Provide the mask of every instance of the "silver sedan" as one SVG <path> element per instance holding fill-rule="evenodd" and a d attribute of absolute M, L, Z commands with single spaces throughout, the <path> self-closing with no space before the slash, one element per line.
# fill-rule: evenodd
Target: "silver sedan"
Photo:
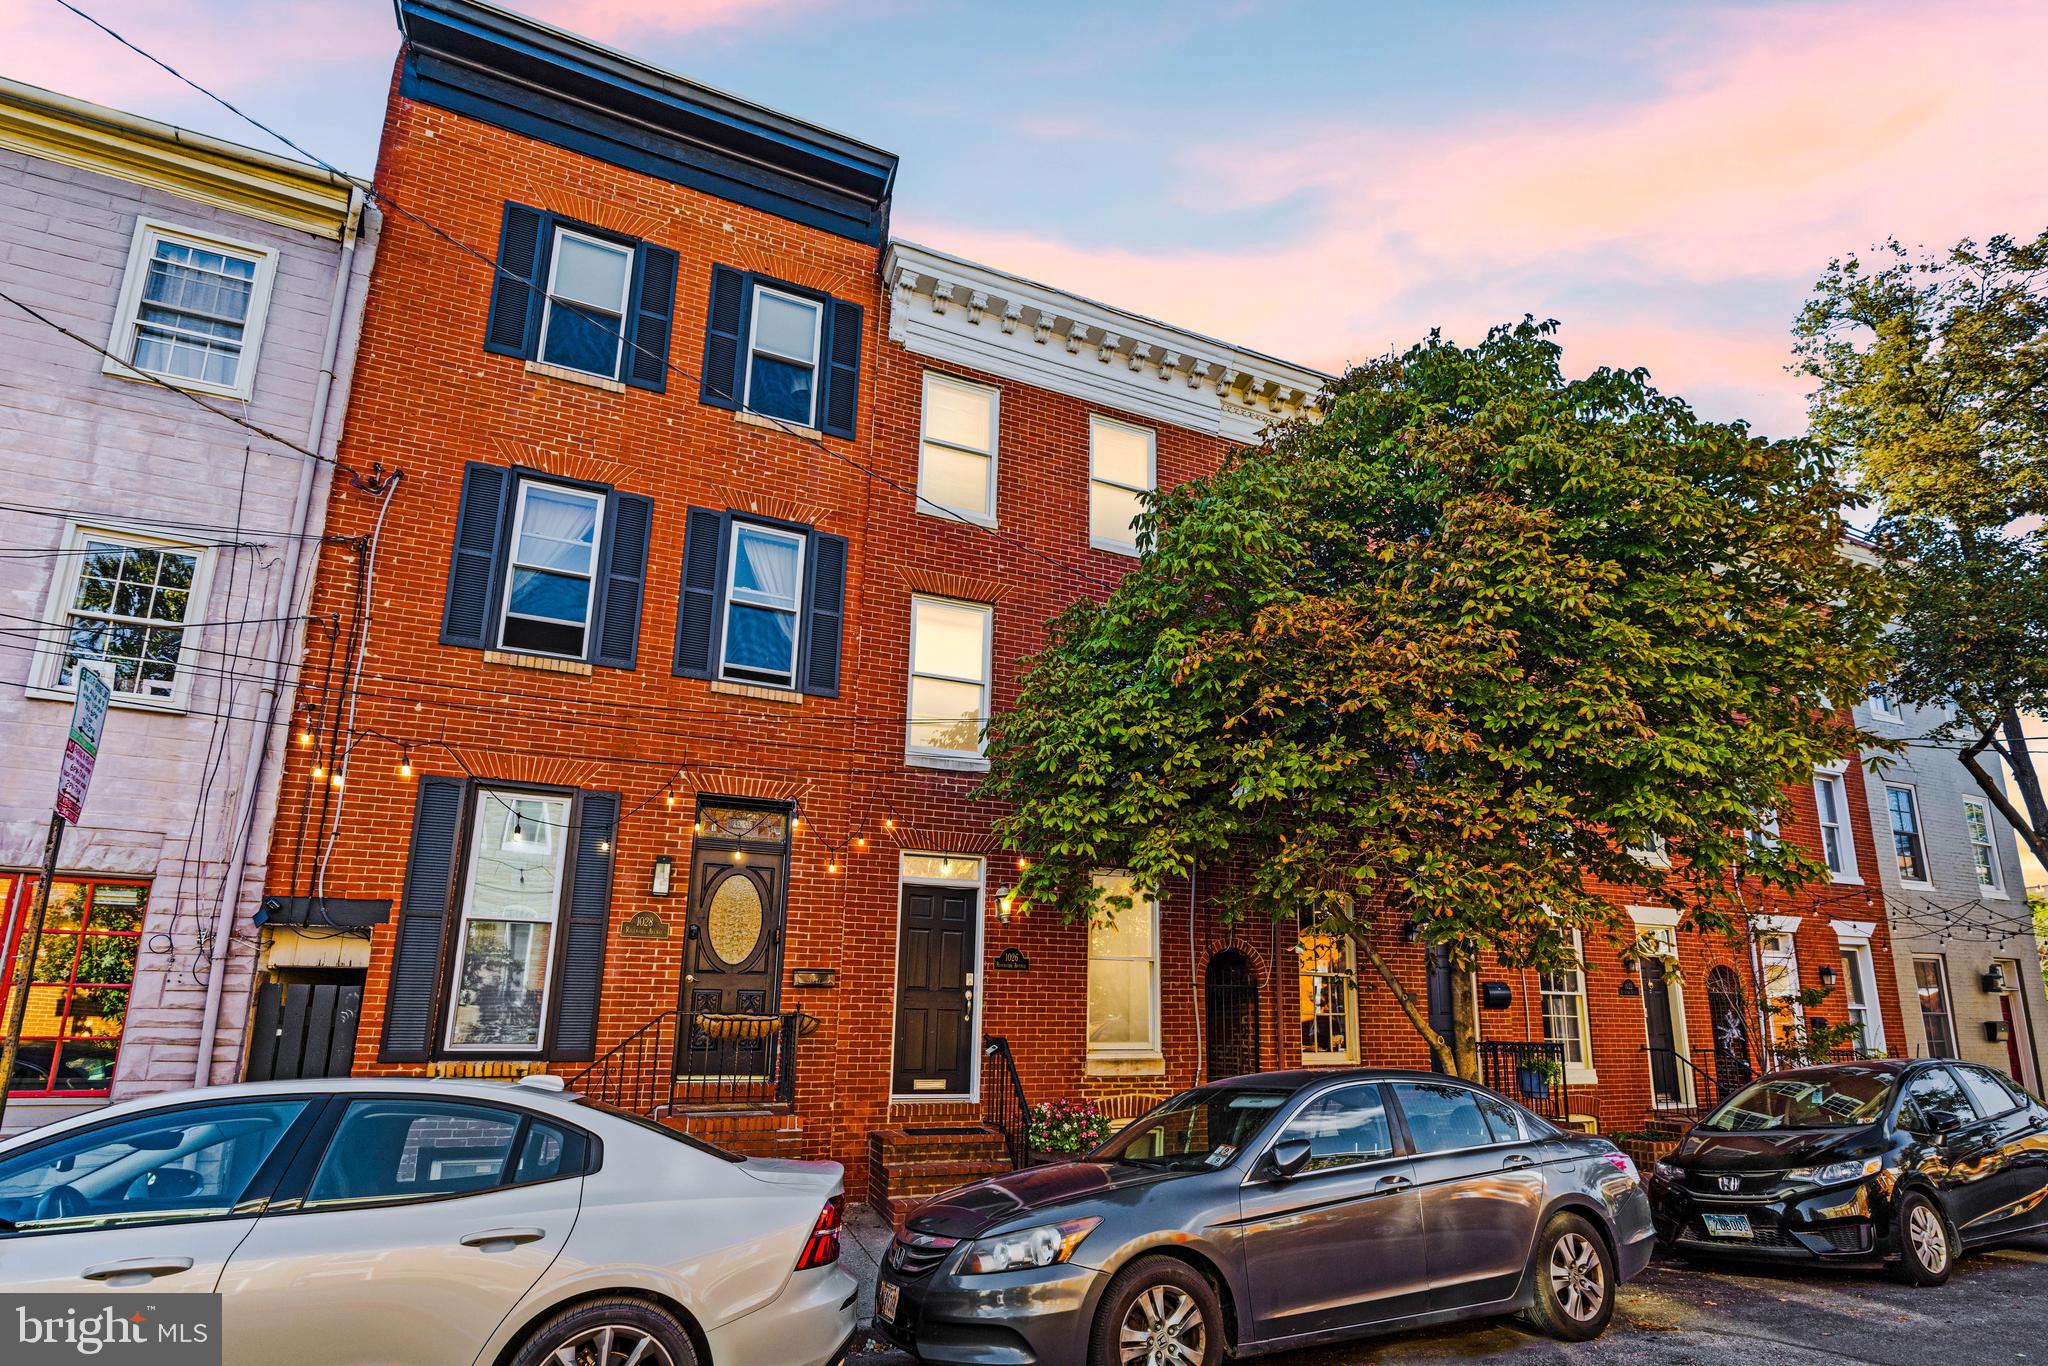
<path fill-rule="evenodd" d="M 338 1079 L 218 1087 L 116 1106 L 0 1142 L 0 1293 L 220 1292 L 224 1362 L 238 1366 L 451 1366 L 462 1363 L 658 1366 L 767 1362 L 819 1366 L 841 1359 L 853 1336 L 855 1282 L 838 1261 L 843 1184 L 838 1164 L 736 1158 L 637 1117 L 588 1105 L 547 1078 L 518 1082 Z"/>

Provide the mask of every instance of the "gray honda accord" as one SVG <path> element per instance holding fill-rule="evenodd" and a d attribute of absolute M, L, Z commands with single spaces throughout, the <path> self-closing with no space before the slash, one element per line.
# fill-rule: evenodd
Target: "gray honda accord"
<path fill-rule="evenodd" d="M 1604 1139 L 1566 1132 L 1479 1086 L 1428 1074 L 1374 1069 L 1276 1072 L 1232 1079 L 1181 1093 L 1079 1161 L 1030 1169 L 955 1189 L 915 1209 L 883 1262 L 875 1325 L 923 1362 L 1113 1366 L 1215 1366 L 1227 1352 L 1245 1356 L 1467 1317 L 1521 1313 L 1542 1330 L 1573 1341 L 1598 1336 L 1611 1318 L 1617 1286 L 1647 1265 L 1654 1243 L 1650 1206 L 1633 1162 Z"/>

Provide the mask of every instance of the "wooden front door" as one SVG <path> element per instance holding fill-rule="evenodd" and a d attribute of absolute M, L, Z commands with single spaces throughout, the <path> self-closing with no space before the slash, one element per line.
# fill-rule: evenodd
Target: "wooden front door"
<path fill-rule="evenodd" d="M 1651 956 L 1641 959 L 1640 980 L 1646 1019 L 1646 1036 L 1653 1096 L 1658 1103 L 1682 1104 L 1685 1099 L 1681 1077 L 1670 990 L 1666 966 L 1662 959 Z"/>
<path fill-rule="evenodd" d="M 681 1004 L 684 1026 L 678 1033 L 679 1071 L 683 1076 L 767 1076 L 764 1038 L 721 1039 L 705 1032 L 702 1017 L 716 1015 L 773 1015 L 778 1013 L 783 949 L 785 860 L 781 856 L 755 851 L 710 847 L 700 842 L 695 851 L 691 895 L 686 924 L 685 969 Z"/>
<path fill-rule="evenodd" d="M 891 1083 L 892 1095 L 965 1095 L 969 1092 L 975 1039 L 973 1006 L 978 948 L 975 888 L 906 884 L 902 890 L 895 1011 L 894 1064 Z"/>

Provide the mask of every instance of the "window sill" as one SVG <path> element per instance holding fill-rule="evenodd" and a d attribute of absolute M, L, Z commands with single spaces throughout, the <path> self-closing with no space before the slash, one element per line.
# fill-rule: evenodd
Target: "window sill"
<path fill-rule="evenodd" d="M 186 702 L 180 699 L 152 699 L 126 694 L 115 693 L 110 696 L 108 707 L 116 709 L 177 715 L 185 714 L 188 710 Z M 75 689 L 70 687 L 55 688 L 38 685 L 30 685 L 24 688 L 24 696 L 34 700 L 45 700 L 70 704 L 75 703 Z"/>
<path fill-rule="evenodd" d="M 962 773 L 987 773 L 990 768 L 989 760 L 984 756 L 963 754 L 955 755 L 932 753 L 908 752 L 905 757 L 906 766 Z"/>
<path fill-rule="evenodd" d="M 1980 885 L 1979 892 L 1980 899 L 1987 901 L 2007 901 L 2011 900 L 2009 893 L 2002 889 L 1987 888 Z"/>
<path fill-rule="evenodd" d="M 1319 1054 L 1303 1053 L 1300 1065 L 1305 1069 L 1320 1068 L 1340 1068 L 1355 1067 L 1359 1065 L 1358 1058 L 1332 1054 Z"/>
<path fill-rule="evenodd" d="M 484 650 L 484 663 L 518 668 L 588 677 L 593 675 L 595 669 L 588 662 L 570 659 L 495 650 Z"/>
<path fill-rule="evenodd" d="M 920 493 L 915 496 L 913 510 L 918 514 L 949 523 L 965 523 L 979 527 L 993 529 L 999 525 L 994 517 L 955 509 L 939 503 Z"/>
<path fill-rule="evenodd" d="M 776 419 L 750 412 L 735 410 L 734 421 L 742 425 L 747 425 L 810 439 L 822 439 L 823 433 L 814 427 L 789 421 Z"/>
<path fill-rule="evenodd" d="M 1863 880 L 1858 875 L 1837 873 L 1832 875 L 1831 882 L 1837 885 L 1854 885 L 1859 886 L 1864 885 Z"/>
<path fill-rule="evenodd" d="M 1111 541 L 1090 536 L 1089 545 L 1094 549 L 1131 558 L 1140 558 L 1140 552 L 1134 544 Z"/>
<path fill-rule="evenodd" d="M 1564 1076 L 1566 1087 L 1598 1086 L 1598 1074 L 1593 1068 L 1581 1067 L 1567 1064 Z"/>
<path fill-rule="evenodd" d="M 1086 1059 L 1084 1075 L 1099 1078 L 1164 1076 L 1166 1071 L 1163 1053 L 1133 1053 L 1112 1055 L 1090 1054 Z"/>
<path fill-rule="evenodd" d="M 623 395 L 628 387 L 620 381 L 591 373 L 538 361 L 529 360 L 524 363 L 524 368 L 527 373 Z"/>
<path fill-rule="evenodd" d="M 714 693 L 737 696 L 789 705 L 802 705 L 805 695 L 794 690 L 722 680 L 710 680 L 709 690 Z"/>
<path fill-rule="evenodd" d="M 1933 892 L 1938 891 L 1937 885 L 1929 881 L 1907 879 L 1901 878 L 1900 885 L 1903 889 L 1918 892 Z"/>

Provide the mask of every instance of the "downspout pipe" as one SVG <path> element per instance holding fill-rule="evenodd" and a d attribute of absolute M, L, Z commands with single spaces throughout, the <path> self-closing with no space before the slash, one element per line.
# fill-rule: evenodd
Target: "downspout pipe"
<path fill-rule="evenodd" d="M 319 545 L 307 543 L 308 527 L 323 523 L 331 475 L 318 463 L 306 459 L 301 470 L 289 530 L 293 549 L 278 601 L 282 607 L 279 644 L 259 704 L 261 719 L 250 741 L 231 837 L 223 890 L 212 931 L 205 999 L 193 1074 L 194 1087 L 208 1086 L 218 1037 L 228 954 L 246 879 L 247 864 L 263 813 L 264 771 L 272 749 L 281 747 L 276 718 L 295 692 L 286 672 L 300 656 L 312 582 L 306 566 L 318 563 Z M 363 250 L 365 278 L 374 259 L 376 210 L 360 187 L 351 190 L 306 441 L 309 450 L 330 454 L 327 432 L 337 379 L 337 361 L 347 328 L 348 300 L 355 280 L 357 251 Z"/>

